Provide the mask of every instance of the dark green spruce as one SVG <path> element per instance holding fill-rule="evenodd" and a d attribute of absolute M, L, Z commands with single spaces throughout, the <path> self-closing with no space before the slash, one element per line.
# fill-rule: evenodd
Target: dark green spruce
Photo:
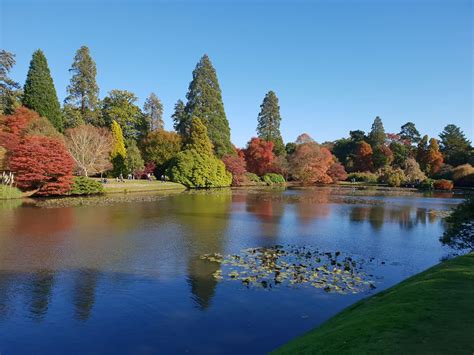
<path fill-rule="evenodd" d="M 64 128 L 60 105 L 58 99 L 54 85 L 47 62 L 45 55 L 41 50 L 36 50 L 33 54 L 26 80 L 24 87 L 23 105 L 37 112 L 40 116 L 48 118 L 51 123 L 61 132 Z"/>
<path fill-rule="evenodd" d="M 260 107 L 261 110 L 258 116 L 258 120 L 257 133 L 258 137 L 264 140 L 273 142 L 274 146 L 273 152 L 277 155 L 281 155 L 285 153 L 285 148 L 280 130 L 281 117 L 280 112 L 279 102 L 275 92 L 269 91 L 266 95 Z"/>
<path fill-rule="evenodd" d="M 185 116 L 183 124 L 178 123 L 178 126 L 183 126 L 183 132 L 188 135 L 188 128 L 192 117 L 196 117 L 201 119 L 207 128 L 208 135 L 214 147 L 214 150 L 217 156 L 221 157 L 226 154 L 232 154 L 233 150 L 230 138 L 230 129 L 228 120 L 227 120 L 222 99 L 221 90 L 218 81 L 216 72 L 208 56 L 204 55 L 197 64 L 193 72 L 193 78 L 189 86 L 187 96 L 186 94 L 187 102 L 185 108 Z"/>
<path fill-rule="evenodd" d="M 372 147 L 373 148 L 377 147 L 384 144 L 386 137 L 385 131 L 384 128 L 381 118 L 377 116 L 374 121 L 372 125 L 371 130 L 368 136 L 368 140 Z"/>

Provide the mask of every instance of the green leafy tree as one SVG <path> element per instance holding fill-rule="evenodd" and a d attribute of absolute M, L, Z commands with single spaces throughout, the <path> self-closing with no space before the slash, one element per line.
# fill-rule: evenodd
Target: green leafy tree
<path fill-rule="evenodd" d="M 11 70 L 16 63 L 15 59 L 15 55 L 11 53 L 4 50 L 0 50 L 0 115 L 8 115 L 13 113 L 16 108 L 20 106 L 20 97 L 21 93 L 19 89 L 20 85 L 9 77 L 8 75 Z"/>
<path fill-rule="evenodd" d="M 62 110 L 62 115 L 64 123 L 64 127 L 65 129 L 76 128 L 84 124 L 85 124 L 80 109 L 69 104 L 64 104 Z"/>
<path fill-rule="evenodd" d="M 135 175 L 139 172 L 143 170 L 145 165 L 140 151 L 137 145 L 135 140 L 127 140 L 127 154 L 125 160 L 125 164 L 126 172 Z"/>
<path fill-rule="evenodd" d="M 350 131 L 350 138 L 354 143 L 358 143 L 362 141 L 366 141 L 367 139 L 367 138 L 364 131 L 360 130 L 353 130 L 355 131 Z"/>
<path fill-rule="evenodd" d="M 26 80 L 24 87 L 23 101 L 23 105 L 35 111 L 41 116 L 48 118 L 58 131 L 62 132 L 64 127 L 60 106 L 54 85 L 47 62 L 46 58 L 41 50 L 36 50 L 33 54 Z"/>
<path fill-rule="evenodd" d="M 393 154 L 393 164 L 399 167 L 403 166 L 405 161 L 409 158 L 410 154 L 410 147 L 406 145 L 396 141 L 392 141 L 389 147 Z"/>
<path fill-rule="evenodd" d="M 100 125 L 100 121 L 99 98 L 98 99 L 99 89 L 96 80 L 96 73 L 97 75 L 96 65 L 90 54 L 89 47 L 83 46 L 77 50 L 71 67 L 69 70 L 72 74 L 69 86 L 67 88 L 68 95 L 64 101 L 65 105 L 69 105 L 79 110 L 83 122 L 98 126 Z"/>
<path fill-rule="evenodd" d="M 112 175 L 117 176 L 126 172 L 125 160 L 127 156 L 127 152 L 125 146 L 123 133 L 121 128 L 117 121 L 113 120 L 111 126 L 113 142 L 111 154 L 111 161 L 113 165 Z"/>
<path fill-rule="evenodd" d="M 421 139 L 420 133 L 419 132 L 416 128 L 414 123 L 412 122 L 408 122 L 402 126 L 399 135 L 401 139 L 407 141 L 411 144 L 418 144 L 418 143 Z"/>
<path fill-rule="evenodd" d="M 266 95 L 260 107 L 261 110 L 258 116 L 258 120 L 257 133 L 258 137 L 264 140 L 273 142 L 274 146 L 274 152 L 277 156 L 285 153 L 285 148 L 280 130 L 281 117 L 279 104 L 277 96 L 273 91 L 269 91 Z"/>
<path fill-rule="evenodd" d="M 193 78 L 189 86 L 188 92 L 186 96 L 187 101 L 185 108 L 186 117 L 182 123 L 184 133 L 186 133 L 186 127 L 189 127 L 189 121 L 194 117 L 199 117 L 207 127 L 209 137 L 214 147 L 215 153 L 220 157 L 226 154 L 232 154 L 233 150 L 230 138 L 230 127 L 224 109 L 220 87 L 218 81 L 216 72 L 208 56 L 204 55 L 198 63 L 193 72 Z M 185 140 L 188 137 L 184 136 Z"/>
<path fill-rule="evenodd" d="M 457 126 L 453 124 L 448 124 L 444 129 L 439 136 L 440 136 L 441 140 L 440 144 L 441 150 L 445 157 L 446 163 L 455 166 L 461 165 L 467 163 L 472 148 L 471 143 L 465 136 L 461 129 Z"/>
<path fill-rule="evenodd" d="M 122 127 L 124 139 L 137 139 L 146 134 L 147 129 L 146 128 L 145 120 L 140 108 L 136 104 L 138 98 L 132 93 L 125 90 L 113 90 L 109 92 L 109 94 L 103 101 L 103 116 L 106 124 L 109 125 L 115 120 Z"/>
<path fill-rule="evenodd" d="M 151 93 L 149 97 L 145 101 L 143 109 L 148 130 L 151 131 L 158 129 L 164 129 L 163 114 L 163 106 L 161 101 L 155 93 Z"/>
<path fill-rule="evenodd" d="M 230 186 L 232 182 L 232 174 L 227 171 L 223 162 L 215 157 L 213 153 L 212 144 L 209 139 L 206 127 L 199 118 L 193 118 L 190 133 L 190 137 L 185 147 L 185 150 L 180 152 L 174 157 L 167 172 L 172 181 L 178 182 L 188 187 L 197 187 L 202 188 Z"/>
<path fill-rule="evenodd" d="M 368 143 L 374 148 L 385 143 L 386 136 L 383 124 L 381 118 L 377 116 L 374 121 L 372 125 L 371 130 L 368 136 Z"/>
<path fill-rule="evenodd" d="M 175 132 L 169 132 L 162 129 L 158 129 L 149 133 L 143 141 L 142 146 L 143 155 L 146 162 L 153 162 L 159 170 L 166 165 L 169 161 L 181 151 L 182 145 L 182 140 L 180 135 Z"/>

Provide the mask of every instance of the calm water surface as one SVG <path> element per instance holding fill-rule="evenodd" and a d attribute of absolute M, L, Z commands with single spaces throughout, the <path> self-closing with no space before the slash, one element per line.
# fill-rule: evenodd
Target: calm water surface
<path fill-rule="evenodd" d="M 78 353 L 96 354 L 197 353 L 265 353 L 319 324 L 342 309 L 360 299 L 394 284 L 433 265 L 451 251 L 437 240 L 443 231 L 442 221 L 434 211 L 447 210 L 461 201 L 450 195 L 425 197 L 420 194 L 405 196 L 360 195 L 352 190 L 342 192 L 326 188 L 296 190 L 185 192 L 160 197 L 150 201 L 121 202 L 51 208 L 4 205 L 0 210 L 0 354 L 55 354 Z M 309 287 L 248 288 L 236 281 L 216 281 L 212 274 L 221 266 L 199 258 L 204 253 L 237 253 L 246 248 L 288 244 L 310 246 L 322 251 L 337 252 L 368 259 L 375 258 L 370 269 L 377 289 L 356 294 L 340 295 Z"/>

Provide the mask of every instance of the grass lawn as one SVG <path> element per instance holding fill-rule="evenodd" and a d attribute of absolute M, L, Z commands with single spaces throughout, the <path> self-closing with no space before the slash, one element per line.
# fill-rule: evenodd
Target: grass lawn
<path fill-rule="evenodd" d="M 176 190 L 182 190 L 187 189 L 182 185 L 177 183 L 171 182 L 152 181 L 142 180 L 126 180 L 123 182 L 118 182 L 114 179 L 108 179 L 108 183 L 103 185 L 104 187 L 105 193 L 117 193 L 140 192 L 153 191 Z"/>
<path fill-rule="evenodd" d="M 319 327 L 276 350 L 275 354 L 309 354 L 324 353 L 339 354 L 343 353 L 364 354 L 370 353 L 381 354 L 474 354 L 474 252 L 442 263 L 408 279 L 389 289 L 361 301 L 346 309 Z"/>

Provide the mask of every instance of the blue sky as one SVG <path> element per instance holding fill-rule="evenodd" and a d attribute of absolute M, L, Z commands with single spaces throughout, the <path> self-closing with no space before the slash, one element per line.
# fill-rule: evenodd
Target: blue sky
<path fill-rule="evenodd" d="M 205 52 L 209 55 L 217 71 L 234 144 L 241 147 L 255 134 L 256 120 L 262 99 L 268 90 L 273 90 L 278 94 L 283 119 L 281 129 L 285 141 L 293 141 L 301 133 L 306 132 L 320 142 L 347 136 L 349 130 L 369 130 L 375 116 L 381 116 L 387 132 L 398 132 L 403 122 L 414 121 L 421 132 L 436 137 L 447 123 L 460 125 L 468 137 L 473 140 L 473 9 L 471 0 L 420 0 L 232 1 L 228 0 L 214 1 L 84 1 L 1 0 L 1 47 L 16 54 L 17 64 L 12 73 L 13 78 L 23 84 L 32 52 L 40 47 L 46 54 L 60 100 L 64 99 L 70 75 L 69 70 L 75 51 L 83 44 L 90 48 L 98 69 L 97 79 L 102 99 L 111 89 L 124 89 L 134 92 L 140 99 L 140 105 L 151 91 L 156 92 L 165 105 L 165 128 L 172 129 L 170 117 L 176 99 L 184 99 L 194 66 Z"/>

